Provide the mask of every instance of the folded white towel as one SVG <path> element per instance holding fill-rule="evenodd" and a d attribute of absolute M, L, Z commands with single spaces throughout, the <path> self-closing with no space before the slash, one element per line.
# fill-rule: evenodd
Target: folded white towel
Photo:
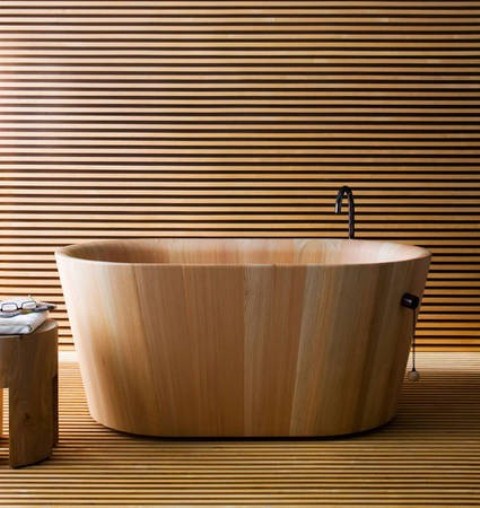
<path fill-rule="evenodd" d="M 21 314 L 11 317 L 0 317 L 0 335 L 8 335 L 27 334 L 31 333 L 41 325 L 48 317 L 48 310 L 43 312 L 36 312 Z"/>

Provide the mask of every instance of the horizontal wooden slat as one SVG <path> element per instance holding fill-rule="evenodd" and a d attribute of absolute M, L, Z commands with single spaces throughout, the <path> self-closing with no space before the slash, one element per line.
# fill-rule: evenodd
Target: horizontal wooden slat
<path fill-rule="evenodd" d="M 119 8 L 133 10 L 146 7 L 162 8 L 166 9 L 175 8 L 194 8 L 201 9 L 213 7 L 218 11 L 228 10 L 234 8 L 241 8 L 258 7 L 258 2 L 254 0 L 231 0 L 227 3 L 220 4 L 215 0 L 165 0 L 160 4 L 155 0 L 138 0 L 133 4 L 127 1 L 122 2 L 118 0 L 61 0 L 61 9 L 82 8 L 88 7 L 93 13 L 93 9 L 106 8 L 114 10 Z M 471 0 L 454 2 L 450 0 L 429 0 L 429 5 L 433 8 L 445 8 L 450 9 L 475 7 L 476 3 Z M 16 8 L 23 10 L 38 7 L 38 2 L 34 0 L 5 0 L 3 5 L 7 8 Z M 326 0 L 322 2 L 322 7 L 331 7 L 347 9 L 358 6 L 358 2 L 354 0 Z M 363 0 L 362 7 L 381 7 L 399 9 L 398 3 L 392 0 Z M 262 4 L 266 7 L 291 7 L 291 2 L 287 0 L 263 0 Z M 318 0 L 297 0 L 295 5 L 301 8 L 318 8 Z M 401 4 L 406 7 L 425 7 L 425 2 L 420 1 L 404 0 Z M 59 0 L 42 0 L 42 4 L 45 8 L 52 7 L 59 8 Z"/>

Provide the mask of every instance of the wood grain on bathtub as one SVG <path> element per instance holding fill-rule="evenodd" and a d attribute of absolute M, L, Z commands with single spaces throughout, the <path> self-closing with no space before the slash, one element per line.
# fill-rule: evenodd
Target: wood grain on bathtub
<path fill-rule="evenodd" d="M 411 312 L 399 304 L 404 292 L 422 294 L 429 262 L 429 252 L 416 247 L 384 242 L 337 240 L 173 240 L 96 242 L 68 247 L 58 252 L 57 257 L 92 417 L 109 427 L 134 433 L 169 436 L 307 436 L 344 434 L 371 428 L 389 420 L 394 413 L 410 345 Z"/>

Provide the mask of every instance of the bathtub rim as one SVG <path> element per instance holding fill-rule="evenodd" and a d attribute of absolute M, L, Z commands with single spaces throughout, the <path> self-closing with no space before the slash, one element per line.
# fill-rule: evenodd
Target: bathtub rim
<path fill-rule="evenodd" d="M 170 267 L 174 268 L 185 267 L 213 268 L 254 267 L 276 267 L 287 268 L 310 267 L 335 268 L 351 266 L 356 267 L 369 267 L 425 260 L 430 260 L 432 256 L 431 252 L 423 247 L 406 243 L 380 240 L 332 238 L 311 238 L 297 237 L 293 238 L 249 237 L 192 237 L 162 237 L 158 238 L 130 239 L 113 239 L 89 240 L 56 248 L 54 252 L 56 259 L 65 258 L 100 266 L 107 266 L 158 267 Z M 331 241 L 348 244 L 363 243 L 375 244 L 379 246 L 387 244 L 404 247 L 412 255 L 399 257 L 382 261 L 338 263 L 288 263 L 282 262 L 260 263 L 256 262 L 226 263 L 215 262 L 209 263 L 203 262 L 199 263 L 139 262 L 116 261 L 84 258 L 74 254 L 76 250 L 89 245 L 106 245 L 120 242 L 143 243 L 167 241 L 186 241 L 205 242 L 218 240 L 253 241 L 257 239 L 261 241 L 316 241 L 324 243 Z"/>

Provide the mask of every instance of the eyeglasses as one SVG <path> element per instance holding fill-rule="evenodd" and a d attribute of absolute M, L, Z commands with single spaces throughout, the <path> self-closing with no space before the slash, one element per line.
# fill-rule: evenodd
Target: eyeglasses
<path fill-rule="evenodd" d="M 39 312 L 56 309 L 54 308 L 57 307 L 53 304 L 45 302 L 38 302 L 31 298 L 21 299 L 9 300 L 0 302 L 0 317 L 12 317 L 18 315 L 22 313 Z"/>
<path fill-rule="evenodd" d="M 10 301 L 5 301 L 0 303 L 0 312 L 8 313 L 23 310 L 31 310 L 37 308 L 37 302 L 31 298 L 27 300 L 19 301 L 14 300 Z"/>

